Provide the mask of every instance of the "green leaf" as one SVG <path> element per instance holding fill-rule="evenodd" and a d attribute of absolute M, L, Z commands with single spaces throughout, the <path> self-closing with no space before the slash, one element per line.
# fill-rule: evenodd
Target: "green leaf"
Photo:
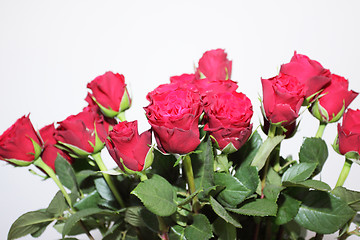
<path fill-rule="evenodd" d="M 114 201 L 115 199 L 115 198 L 112 192 L 109 187 L 104 178 L 101 177 L 94 180 L 94 181 L 96 189 L 102 198 L 108 201 Z"/>
<path fill-rule="evenodd" d="M 308 180 L 294 183 L 290 182 L 285 182 L 284 181 L 283 186 L 290 187 L 298 187 L 309 188 L 321 191 L 330 191 L 331 189 L 331 188 L 327 183 L 317 180 L 310 179 Z"/>
<path fill-rule="evenodd" d="M 174 167 L 176 160 L 175 156 L 170 154 L 162 154 L 159 150 L 155 149 L 154 150 L 154 160 L 152 164 L 151 168 L 149 172 L 155 174 L 159 175 L 163 177 L 169 181 L 170 183 L 174 183 L 178 179 L 179 175 L 179 165 L 178 165 Z"/>
<path fill-rule="evenodd" d="M 64 197 L 61 191 L 58 191 L 54 197 L 46 210 L 49 213 L 56 217 L 61 216 L 65 210 L 67 210 L 69 207 L 66 202 Z"/>
<path fill-rule="evenodd" d="M 141 206 L 135 206 L 131 207 L 128 207 L 125 212 L 125 216 L 124 220 L 131 225 L 135 227 L 140 227 L 144 226 L 144 223 L 141 217 L 140 213 L 143 207 Z"/>
<path fill-rule="evenodd" d="M 278 208 L 278 212 L 275 219 L 275 223 L 278 225 L 282 225 L 287 223 L 291 221 L 297 214 L 301 204 L 301 202 L 286 194 L 282 194 L 280 199 L 281 201 Z"/>
<path fill-rule="evenodd" d="M 231 224 L 226 222 L 222 219 L 221 218 L 217 218 L 214 222 L 212 226 L 213 226 L 213 232 L 219 237 L 216 239 L 221 240 L 233 240 L 237 239 L 237 235 L 235 226 Z"/>
<path fill-rule="evenodd" d="M 261 146 L 263 142 L 261 136 L 256 130 L 252 135 L 244 145 L 236 152 L 228 155 L 229 161 L 231 161 L 235 163 L 241 163 L 241 166 L 249 166 L 253 160 L 256 154 Z"/>
<path fill-rule="evenodd" d="M 188 240 L 205 240 L 209 239 L 213 236 L 212 231 L 212 229 L 209 221 L 205 215 L 201 214 L 198 214 L 193 216 L 193 223 L 189 226 L 186 227 L 184 231 L 185 238 Z"/>
<path fill-rule="evenodd" d="M 185 228 L 182 227 L 178 225 L 174 225 L 176 226 L 172 226 L 170 230 L 169 237 L 172 240 L 188 240 L 185 237 Z"/>
<path fill-rule="evenodd" d="M 89 194 L 74 204 L 74 207 L 79 210 L 82 210 L 88 208 L 94 208 L 98 207 L 98 204 L 101 199 L 101 197 L 97 191 L 95 190 Z"/>
<path fill-rule="evenodd" d="M 276 216 L 277 210 L 277 204 L 274 202 L 270 200 L 263 198 L 265 199 L 257 199 L 248 203 L 244 204 L 244 205 L 237 209 L 231 208 L 225 208 L 228 210 L 235 213 L 243 215 L 252 216 L 262 216 L 260 217 L 269 216 Z"/>
<path fill-rule="evenodd" d="M 334 232 L 338 230 L 355 215 L 355 211 L 354 211 L 343 201 L 339 198 L 327 192 L 319 191 L 314 190 L 309 192 L 302 201 L 302 204 L 295 219 L 297 223 L 309 230 L 323 234 L 329 234 Z"/>
<path fill-rule="evenodd" d="M 135 189 L 131 193 L 138 197 L 142 202 L 146 208 L 155 214 L 161 216 L 169 216 L 175 212 L 177 208 L 177 204 L 175 201 L 176 197 L 176 193 L 171 184 L 167 180 L 160 176 L 155 174 L 152 178 L 139 183 Z"/>
<path fill-rule="evenodd" d="M 182 201 L 178 202 L 178 206 L 182 206 L 187 204 L 196 196 L 201 192 L 204 190 L 202 189 L 197 189 L 196 191 L 188 196 L 184 199 Z"/>
<path fill-rule="evenodd" d="M 73 192 L 74 192 L 78 193 L 79 189 L 75 175 L 74 171 L 69 162 L 59 154 L 58 154 L 56 159 L 55 162 L 55 169 L 56 173 L 59 178 L 60 182 L 67 188 Z"/>
<path fill-rule="evenodd" d="M 349 190 L 341 186 L 340 186 L 338 187 L 337 187 L 333 190 L 332 191 L 333 194 L 341 199 L 349 205 L 352 209 L 356 211 L 360 211 L 360 192 Z"/>
<path fill-rule="evenodd" d="M 258 171 L 260 171 L 263 167 L 264 166 L 267 159 L 271 153 L 274 148 L 285 138 L 285 135 L 280 135 L 282 136 L 276 136 L 272 138 L 270 137 L 267 138 L 258 150 L 251 164 L 251 166 L 254 166 L 258 168 Z"/>
<path fill-rule="evenodd" d="M 305 138 L 305 139 L 300 149 L 299 156 L 299 161 L 302 163 L 313 163 L 317 164 L 316 170 L 314 174 L 315 175 L 321 172 L 323 166 L 328 156 L 328 150 L 325 141 L 320 138 L 317 138 L 313 137 L 311 138 Z"/>
<path fill-rule="evenodd" d="M 159 224 L 157 216 L 143 207 L 140 212 L 141 217 L 143 222 L 147 228 L 156 233 L 160 232 L 159 231 Z"/>
<path fill-rule="evenodd" d="M 276 202 L 280 193 L 284 188 L 281 184 L 281 178 L 278 173 L 273 170 L 273 168 L 269 168 L 269 170 L 266 177 L 266 182 L 265 186 L 263 190 L 263 193 L 265 197 L 266 198 L 275 202 Z M 261 194 L 261 190 L 260 188 L 260 192 L 259 196 Z"/>
<path fill-rule="evenodd" d="M 191 161 L 193 169 L 195 181 L 196 189 L 206 189 L 214 186 L 214 158 L 212 145 L 211 140 L 208 136 L 203 142 L 201 142 L 197 149 L 196 153 L 191 154 Z M 200 193 L 199 198 L 200 200 L 207 197 L 204 193 Z"/>
<path fill-rule="evenodd" d="M 115 212 L 107 210 L 96 208 L 89 208 L 87 209 L 81 210 L 71 215 L 66 221 L 62 231 L 62 236 L 64 239 L 64 236 L 69 234 L 73 227 L 82 219 L 90 216 L 96 214 L 106 214 L 111 215 L 116 214 Z"/>
<path fill-rule="evenodd" d="M 108 230 L 103 236 L 102 240 L 121 240 L 122 236 L 122 234 L 124 230 L 121 225 L 122 225 L 122 222 L 118 222 L 113 225 Z"/>
<path fill-rule="evenodd" d="M 219 204 L 211 195 L 210 197 L 210 203 L 212 208 L 216 214 L 228 223 L 229 223 L 238 228 L 240 228 L 242 227 L 240 223 L 229 214 L 221 204 Z"/>
<path fill-rule="evenodd" d="M 45 225 L 46 226 L 51 223 L 54 219 L 53 215 L 42 210 L 37 210 L 39 211 L 34 211 L 26 213 L 20 216 L 12 225 L 9 231 L 8 236 L 8 240 L 15 239 L 31 234 L 35 233 L 42 229 Z"/>
<path fill-rule="evenodd" d="M 316 168 L 317 163 L 302 163 L 294 165 L 293 166 L 286 170 L 282 177 L 282 182 L 290 182 L 294 183 L 298 182 L 303 181 L 310 177 L 313 172 Z"/>
<path fill-rule="evenodd" d="M 222 204 L 234 207 L 242 202 L 249 196 L 254 193 L 257 187 L 259 180 L 256 169 L 255 167 L 244 167 L 237 172 L 235 176 L 229 174 L 223 173 L 215 173 L 215 184 L 221 186 L 225 186 L 224 190 L 220 192 L 217 198 Z"/>

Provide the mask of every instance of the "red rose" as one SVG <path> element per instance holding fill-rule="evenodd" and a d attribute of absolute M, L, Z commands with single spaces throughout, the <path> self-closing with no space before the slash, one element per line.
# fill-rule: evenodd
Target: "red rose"
<path fill-rule="evenodd" d="M 211 93 L 220 92 L 230 92 L 235 91 L 238 87 L 237 83 L 231 80 L 211 80 L 206 78 L 202 79 L 196 79 L 194 74 L 185 74 L 178 76 L 174 76 L 170 78 L 170 82 L 177 85 L 182 88 L 186 88 L 191 89 L 195 91 L 199 91 L 200 95 L 204 96 Z"/>
<path fill-rule="evenodd" d="M 150 145 L 151 145 L 151 130 L 145 132 L 140 135 L 138 133 L 138 128 L 137 121 L 129 122 L 124 121 L 116 125 L 109 135 L 109 139 L 106 140 L 106 146 L 110 154 L 115 161 L 122 170 L 124 170 L 124 166 L 128 169 L 135 171 L 140 171 L 144 170 L 152 164 L 153 156 Z"/>
<path fill-rule="evenodd" d="M 104 121 L 103 117 L 92 111 L 87 111 L 85 110 L 76 115 L 72 115 L 67 118 L 63 121 L 59 123 L 59 127 L 56 129 L 55 138 L 62 146 L 64 146 L 66 151 L 69 151 L 70 156 L 75 157 L 86 157 L 91 154 L 98 152 L 103 148 L 106 137 L 109 130 L 107 126 L 108 126 Z"/>
<path fill-rule="evenodd" d="M 294 55 L 289 63 L 282 65 L 280 71 L 281 73 L 296 77 L 300 83 L 304 85 L 305 91 L 305 97 L 307 98 L 312 95 L 324 88 L 331 80 L 330 75 L 330 70 L 324 69 L 322 65 L 318 62 L 314 60 L 309 59 L 307 56 L 299 54 L 295 51 Z"/>
<path fill-rule="evenodd" d="M 86 96 L 85 100 L 88 104 L 88 106 L 84 108 L 83 107 L 83 111 L 91 111 L 96 113 L 100 116 L 103 116 L 104 120 L 104 126 L 107 131 L 109 131 L 117 124 L 117 120 L 114 118 L 108 117 L 104 115 L 103 114 L 100 108 L 92 98 L 90 93 L 88 93 L 87 98 Z"/>
<path fill-rule="evenodd" d="M 298 116 L 299 111 L 302 104 L 304 100 L 304 85 L 299 82 L 295 77 L 287 75 L 281 73 L 277 76 L 269 79 L 261 79 L 262 83 L 263 93 L 263 109 L 266 117 L 272 124 L 280 123 L 280 121 L 283 126 L 291 124 L 295 121 Z"/>
<path fill-rule="evenodd" d="M 58 155 L 59 154 L 66 159 L 69 163 L 73 162 L 69 155 L 68 155 L 63 151 L 56 147 L 55 148 L 55 144 L 57 144 L 57 142 L 54 137 L 55 132 L 55 128 L 53 123 L 42 128 L 39 132 L 42 139 L 44 143 L 44 148 L 41 155 L 43 162 L 53 169 L 55 172 L 55 161 Z"/>
<path fill-rule="evenodd" d="M 155 138 L 160 149 L 166 152 L 171 153 L 186 154 L 196 149 L 196 147 L 200 144 L 199 135 L 198 122 L 203 109 L 200 99 L 200 94 L 189 89 L 184 89 L 175 84 L 167 84 L 165 85 L 161 85 L 156 89 L 147 95 L 147 99 L 151 102 L 145 109 L 148 120 L 154 132 Z"/>
<path fill-rule="evenodd" d="M 252 125 L 250 121 L 253 114 L 251 101 L 244 94 L 236 92 L 222 92 L 207 97 L 203 100 L 206 101 L 205 114 L 206 122 L 204 130 L 209 132 L 215 139 L 220 149 L 221 150 L 226 153 L 230 153 L 239 149 L 247 140 L 251 134 L 252 130 Z"/>
<path fill-rule="evenodd" d="M 111 72 L 107 72 L 103 75 L 99 76 L 95 78 L 92 82 L 88 83 L 87 88 L 92 89 L 92 97 L 98 105 L 103 113 L 108 117 L 114 117 L 129 108 L 131 103 L 131 100 L 126 87 L 124 76 L 117 73 L 115 74 Z"/>
<path fill-rule="evenodd" d="M 211 81 L 216 80 L 226 80 L 231 78 L 232 62 L 227 59 L 227 55 L 223 49 L 217 49 L 215 50 L 211 50 L 204 53 L 202 57 L 199 61 L 198 66 L 196 73 L 196 75 L 198 79 L 203 78 L 207 78 Z"/>
<path fill-rule="evenodd" d="M 338 137 L 337 144 L 338 142 L 339 152 L 343 155 L 344 155 L 350 152 L 355 152 L 358 157 L 360 153 L 360 110 L 356 110 L 348 109 L 346 113 L 344 114 L 342 122 L 342 125 L 338 124 Z"/>
<path fill-rule="evenodd" d="M 321 97 L 312 105 L 311 109 L 311 113 L 318 119 L 323 122 L 335 122 L 339 120 L 348 106 L 354 99 L 358 94 L 358 93 L 348 90 L 348 81 L 343 77 L 333 74 L 331 76 L 331 81 L 329 85 L 321 92 Z"/>
<path fill-rule="evenodd" d="M 28 115 L 20 118 L 8 129 L 0 136 L 0 159 L 5 160 L 12 163 L 16 165 L 25 166 L 29 165 L 38 158 L 41 152 L 42 148 L 42 143 L 41 139 L 35 130 L 30 120 Z"/>

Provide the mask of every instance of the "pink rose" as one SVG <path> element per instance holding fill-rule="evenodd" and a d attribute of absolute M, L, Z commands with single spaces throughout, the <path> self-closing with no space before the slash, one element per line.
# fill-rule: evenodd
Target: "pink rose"
<path fill-rule="evenodd" d="M 30 120 L 28 115 L 20 118 L 8 129 L 0 136 L 0 159 L 7 161 L 16 165 L 24 166 L 29 165 L 40 156 L 43 144 L 38 134 L 35 130 Z"/>
<path fill-rule="evenodd" d="M 284 126 L 291 124 L 295 121 L 298 116 L 299 111 L 302 104 L 304 100 L 304 85 L 299 82 L 296 77 L 295 77 L 280 73 L 278 76 L 268 79 L 261 79 L 262 83 L 263 93 L 263 109 L 267 120 L 274 124 L 279 123 Z"/>
<path fill-rule="evenodd" d="M 205 103 L 206 101 L 205 114 L 205 120 L 206 122 L 204 130 L 209 132 L 215 139 L 220 149 L 221 150 L 226 153 L 230 153 L 239 149 L 247 140 L 251 134 L 252 130 L 252 124 L 249 123 L 253 114 L 251 101 L 244 94 L 233 91 L 235 92 L 225 92 L 214 94 L 204 98 Z"/>
<path fill-rule="evenodd" d="M 114 160 L 122 170 L 124 170 L 124 166 L 128 169 L 135 171 L 142 171 L 151 165 L 153 156 L 152 157 L 151 144 L 151 130 L 145 132 L 140 135 L 138 133 L 138 128 L 137 121 L 129 122 L 124 121 L 116 125 L 109 135 L 109 139 L 106 140 L 106 146 L 110 154 Z"/>
<path fill-rule="evenodd" d="M 217 49 L 215 50 L 211 50 L 204 53 L 202 57 L 199 61 L 198 66 L 196 73 L 196 76 L 198 79 L 203 78 L 207 78 L 211 81 L 216 80 L 226 80 L 231 78 L 232 62 L 227 59 L 227 55 L 223 49 Z"/>
<path fill-rule="evenodd" d="M 344 155 L 350 152 L 356 152 L 359 157 L 360 151 L 360 110 L 356 110 L 348 109 L 346 113 L 344 114 L 342 122 L 342 125 L 338 124 L 338 137 L 337 144 L 338 142 L 339 152 L 343 155 Z"/>
<path fill-rule="evenodd" d="M 305 97 L 307 98 L 312 95 L 324 88 L 331 80 L 330 74 L 329 70 L 323 68 L 323 67 L 318 61 L 312 60 L 308 57 L 304 55 L 298 54 L 295 51 L 294 55 L 289 63 L 285 64 L 281 66 L 280 72 L 297 78 L 300 83 L 304 85 L 305 91 Z"/>
<path fill-rule="evenodd" d="M 98 152 L 103 148 L 105 140 L 108 134 L 109 129 L 109 125 L 105 123 L 103 117 L 94 112 L 85 109 L 85 110 L 81 112 L 76 115 L 72 115 L 60 122 L 55 134 L 55 139 L 63 146 L 66 151 L 69 151 L 70 156 L 75 157 L 86 157 L 91 154 Z"/>
<path fill-rule="evenodd" d="M 323 122 L 335 122 L 339 120 L 348 106 L 354 99 L 358 94 L 358 93 L 348 90 L 348 81 L 343 77 L 333 74 L 331 76 L 331 81 L 329 85 L 321 92 L 321 96 L 311 107 L 311 113 L 318 119 Z"/>
<path fill-rule="evenodd" d="M 55 133 L 55 129 L 54 124 L 51 124 L 44 127 L 39 131 L 40 135 L 43 140 L 44 144 L 44 148 L 41 154 L 41 159 L 42 157 L 43 162 L 53 169 L 55 172 L 55 161 L 59 153 L 63 158 L 64 158 L 71 164 L 73 161 L 70 156 L 63 151 L 56 147 L 54 146 L 58 143 L 57 142 L 54 137 Z"/>
<path fill-rule="evenodd" d="M 126 87 L 124 76 L 117 73 L 115 74 L 109 71 L 102 75 L 95 78 L 92 82 L 88 83 L 87 87 L 93 91 L 91 96 L 98 105 L 103 113 L 108 117 L 114 117 L 129 108 L 131 103 L 131 100 Z"/>
<path fill-rule="evenodd" d="M 189 89 L 184 89 L 175 84 L 165 84 L 160 86 L 148 94 L 147 99 L 151 102 L 148 106 L 144 108 L 149 122 L 152 127 L 159 148 L 165 152 L 171 153 L 186 154 L 196 149 L 196 147 L 200 144 L 198 127 L 199 119 L 203 109 L 200 99 L 200 94 Z"/>

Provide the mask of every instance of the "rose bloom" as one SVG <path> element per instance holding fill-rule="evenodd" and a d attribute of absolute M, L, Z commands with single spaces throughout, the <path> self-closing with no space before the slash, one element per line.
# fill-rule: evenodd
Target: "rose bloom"
<path fill-rule="evenodd" d="M 239 149 L 247 140 L 251 134 L 252 130 L 252 125 L 250 121 L 253 114 L 252 105 L 250 99 L 246 97 L 246 95 L 233 91 L 235 92 L 224 92 L 215 94 L 205 97 L 204 101 L 205 103 L 205 119 L 206 123 L 203 130 L 210 132 L 211 136 L 213 136 L 222 152 L 230 153 Z"/>
<path fill-rule="evenodd" d="M 345 110 L 358 94 L 358 93 L 348 89 L 348 81 L 343 77 L 333 74 L 331 74 L 331 81 L 329 85 L 321 92 L 321 97 L 312 105 L 311 109 L 311 113 L 322 122 L 335 122 L 339 120 L 343 114 Z"/>
<path fill-rule="evenodd" d="M 342 122 L 342 125 L 338 124 L 338 138 L 337 142 L 339 146 L 339 152 L 343 155 L 344 155 L 349 152 L 355 152 L 359 154 L 360 154 L 360 110 L 356 110 L 348 109 L 346 113 L 344 114 Z"/>
<path fill-rule="evenodd" d="M 151 130 L 146 131 L 140 135 L 138 133 L 138 128 L 137 121 L 129 122 L 124 121 L 116 125 L 109 135 L 109 139 L 106 140 L 106 146 L 110 154 L 119 167 L 124 171 L 124 166 L 128 169 L 135 171 L 141 171 L 150 165 L 152 161 L 152 154 L 150 146 L 151 144 Z M 145 166 L 145 162 L 149 165 Z"/>
<path fill-rule="evenodd" d="M 186 88 L 190 89 L 194 91 L 198 91 L 202 97 L 203 97 L 211 93 L 222 92 L 231 92 L 235 91 L 238 87 L 237 83 L 231 80 L 211 80 L 207 78 L 200 79 L 196 79 L 195 75 L 193 74 L 185 74 L 178 76 L 174 76 L 170 78 L 170 82 L 177 85 L 182 88 Z"/>
<path fill-rule="evenodd" d="M 55 161 L 59 153 L 63 158 L 64 158 L 71 164 L 73 161 L 71 157 L 66 153 L 55 146 L 57 142 L 54 137 L 55 133 L 55 129 L 54 124 L 51 124 L 46 126 L 39 130 L 40 135 L 44 143 L 44 148 L 41 154 L 41 159 L 42 157 L 43 162 L 53 169 L 55 172 Z"/>
<path fill-rule="evenodd" d="M 5 160 L 14 164 L 19 165 L 28 165 L 39 157 L 41 150 L 43 144 L 38 134 L 35 130 L 30 120 L 28 115 L 20 118 L 8 129 L 0 136 L 0 159 Z"/>
<path fill-rule="evenodd" d="M 299 111 L 302 104 L 304 100 L 304 85 L 299 82 L 295 77 L 280 73 L 279 75 L 269 79 L 261 79 L 262 83 L 263 93 L 263 107 L 264 113 L 268 121 L 274 124 L 280 123 L 284 126 L 291 124 L 295 121 L 298 116 Z"/>
<path fill-rule="evenodd" d="M 161 150 L 168 153 L 186 154 L 195 150 L 200 143 L 199 136 L 200 136 L 198 127 L 199 119 L 203 109 L 200 99 L 199 93 L 185 88 L 185 89 L 176 84 L 165 84 L 160 86 L 148 94 L 147 99 L 151 102 L 148 106 L 144 108 L 149 122 L 152 127 L 158 145 Z"/>
<path fill-rule="evenodd" d="M 281 66 L 280 73 L 286 74 L 297 78 L 300 83 L 304 85 L 305 91 L 305 97 L 307 98 L 312 95 L 324 88 L 328 84 L 330 83 L 331 79 L 330 75 L 330 71 L 324 68 L 320 63 L 316 61 L 311 59 L 305 55 L 297 54 L 295 50 L 294 55 L 289 63 L 284 64 Z"/>
<path fill-rule="evenodd" d="M 210 80 L 210 81 L 217 80 L 226 80 L 231 78 L 232 65 L 232 61 L 227 60 L 227 55 L 223 49 L 215 49 L 217 50 L 212 50 L 205 52 L 201 58 L 198 63 L 198 67 L 196 71 L 196 77 L 197 79 L 206 78 Z"/>
<path fill-rule="evenodd" d="M 60 125 L 56 128 L 55 139 L 63 146 L 65 150 L 69 151 L 70 156 L 75 157 L 86 157 L 91 154 L 101 151 L 104 145 L 105 140 L 108 134 L 109 129 L 109 125 L 105 122 L 103 117 L 94 112 L 90 109 L 86 109 L 76 115 L 71 115 L 63 121 L 57 123 Z"/>
<path fill-rule="evenodd" d="M 101 109 L 102 112 L 108 117 L 114 117 L 129 108 L 131 104 L 131 100 L 125 84 L 125 79 L 123 75 L 117 73 L 115 74 L 109 71 L 102 75 L 97 77 L 86 86 L 93 91 L 92 92 L 91 96 Z"/>

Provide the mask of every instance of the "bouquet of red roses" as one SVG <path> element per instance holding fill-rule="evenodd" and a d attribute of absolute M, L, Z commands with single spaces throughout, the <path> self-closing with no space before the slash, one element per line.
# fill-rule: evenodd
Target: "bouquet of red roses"
<path fill-rule="evenodd" d="M 170 82 L 159 86 L 145 96 L 150 104 L 144 108 L 151 129 L 139 134 L 137 121 L 126 121 L 125 112 L 131 105 L 131 99 L 123 75 L 109 72 L 97 77 L 86 86 L 91 90 L 86 98 L 88 105 L 79 113 L 68 117 L 62 121 L 48 125 L 36 132 L 28 115 L 20 118 L 0 136 L 0 159 L 15 166 L 24 167 L 34 164 L 46 178 L 53 180 L 59 190 L 46 208 L 22 214 L 13 224 L 8 234 L 8 239 L 16 239 L 29 234 L 38 238 L 52 222 L 64 239 L 78 239 L 72 236 L 83 234 L 94 240 L 91 231 L 98 230 L 104 240 L 123 239 L 175 239 L 184 240 L 213 239 L 304 239 L 307 229 L 316 233 L 315 239 L 321 239 L 324 234 L 338 233 L 340 239 L 345 239 L 352 234 L 359 235 L 360 192 L 342 188 L 353 162 L 359 163 L 360 154 L 360 110 L 346 109 L 358 93 L 348 89 L 348 81 L 343 77 L 332 73 L 318 62 L 296 52 L 289 63 L 283 64 L 278 75 L 269 79 L 261 79 L 263 94 L 260 104 L 264 120 L 260 127 L 267 136 L 264 140 L 252 124 L 253 105 L 247 96 L 239 91 L 237 83 L 231 79 L 232 63 L 223 49 L 206 51 L 199 61 L 194 73 L 171 77 Z M 321 172 L 328 155 L 328 147 L 322 137 L 326 125 L 340 120 L 343 115 L 342 124 L 338 123 L 338 135 L 333 145 L 334 150 L 346 157 L 335 188 L 322 181 L 313 178 Z M 320 123 L 315 137 L 305 137 L 298 155 L 283 158 L 280 153 L 281 142 L 297 133 L 299 112 L 302 107 L 307 109 Z M 101 153 L 105 148 L 119 167 L 109 171 L 102 160 Z"/>

